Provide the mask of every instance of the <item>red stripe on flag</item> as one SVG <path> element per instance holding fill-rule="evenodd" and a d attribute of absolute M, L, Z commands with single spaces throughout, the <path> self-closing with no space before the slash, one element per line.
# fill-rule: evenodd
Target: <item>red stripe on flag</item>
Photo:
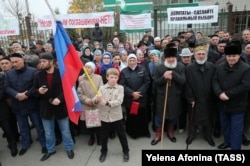
<path fill-rule="evenodd" d="M 74 45 L 68 45 L 68 50 L 67 54 L 64 58 L 65 69 L 65 73 L 63 74 L 62 83 L 64 93 L 64 97 L 66 102 L 68 113 L 70 120 L 76 124 L 78 124 L 78 120 L 82 112 L 75 112 L 74 107 L 76 102 L 75 99 L 74 95 L 72 91 L 72 87 L 74 87 L 75 83 L 77 80 L 79 73 L 83 66 L 82 62 L 81 62 L 79 57 L 73 46 Z"/>

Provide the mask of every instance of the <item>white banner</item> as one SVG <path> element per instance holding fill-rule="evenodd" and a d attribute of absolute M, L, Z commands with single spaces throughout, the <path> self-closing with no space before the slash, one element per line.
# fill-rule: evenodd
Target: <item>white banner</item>
<path fill-rule="evenodd" d="M 151 13 L 142 13 L 140 14 L 133 14 L 135 15 L 120 14 L 120 30 L 132 30 L 147 29 L 151 29 Z"/>
<path fill-rule="evenodd" d="M 114 12 L 99 12 L 97 13 L 88 13 L 74 14 L 56 15 L 57 19 L 61 21 L 65 29 L 66 28 L 94 28 L 96 22 L 98 22 L 100 27 L 113 27 L 114 25 Z M 53 28 L 55 25 L 54 20 L 53 22 L 53 18 L 50 14 L 50 16 L 43 16 L 43 17 L 38 19 L 38 30 L 42 30 L 53 29 Z"/>
<path fill-rule="evenodd" d="M 218 20 L 218 6 L 216 5 L 212 5 L 214 6 L 206 6 L 192 7 L 174 8 L 169 8 L 167 9 L 168 17 L 168 24 L 193 24 L 206 23 L 210 23 L 217 22 Z"/>
<path fill-rule="evenodd" d="M 1 23 L 0 24 L 0 36 L 8 36 L 19 35 L 19 24 L 17 19 L 3 19 Z"/>

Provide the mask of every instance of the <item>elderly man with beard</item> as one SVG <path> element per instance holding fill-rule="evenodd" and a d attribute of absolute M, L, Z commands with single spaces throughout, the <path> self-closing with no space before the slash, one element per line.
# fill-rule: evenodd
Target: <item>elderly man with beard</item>
<path fill-rule="evenodd" d="M 50 156 L 56 153 L 55 145 L 56 141 L 55 136 L 55 121 L 57 121 L 59 128 L 61 132 L 63 142 L 65 150 L 67 151 L 67 155 L 69 159 L 73 159 L 74 157 L 73 147 L 74 143 L 70 132 L 68 115 L 65 101 L 63 93 L 62 85 L 59 71 L 54 65 L 54 58 L 52 54 L 47 53 L 43 53 L 40 58 L 41 70 L 35 74 L 34 78 L 34 82 L 33 89 L 32 93 L 40 98 L 40 114 L 42 121 L 45 133 L 47 153 L 45 153 L 43 157 L 39 160 L 43 161 L 47 160 Z"/>
<path fill-rule="evenodd" d="M 155 82 L 157 89 L 157 97 L 156 106 L 157 104 L 155 120 L 156 131 L 156 135 L 152 141 L 151 140 L 151 145 L 155 145 L 161 140 L 162 130 L 163 114 L 165 110 L 166 112 L 166 118 L 165 116 L 167 127 L 167 136 L 172 142 L 176 142 L 176 139 L 173 133 L 174 126 L 177 122 L 179 116 L 181 112 L 181 100 L 182 90 L 186 80 L 185 75 L 185 66 L 179 62 L 177 62 L 177 48 L 166 48 L 164 51 L 164 63 L 157 65 L 153 74 L 153 78 Z M 164 102 L 167 96 L 166 110 L 164 109 Z M 165 94 L 167 87 L 168 89 L 168 94 Z"/>
<path fill-rule="evenodd" d="M 200 125 L 203 127 L 204 139 L 212 146 L 216 146 L 212 138 L 212 122 L 211 124 L 212 118 L 212 114 L 216 109 L 214 108 L 215 104 L 213 91 L 212 86 L 213 75 L 214 75 L 216 68 L 211 62 L 207 62 L 207 54 L 204 46 L 196 46 L 194 56 L 196 61 L 188 66 L 187 67 L 187 84 L 186 93 L 188 102 L 192 104 L 192 112 L 189 114 L 192 121 L 190 128 L 190 132 L 186 141 L 187 144 L 191 144 L 195 136 L 195 128 Z"/>
<path fill-rule="evenodd" d="M 226 61 L 218 66 L 213 80 L 213 88 L 214 92 L 218 98 L 218 102 L 220 117 L 221 126 L 224 137 L 224 142 L 218 146 L 219 149 L 223 149 L 230 148 L 230 146 L 232 150 L 240 150 L 241 148 L 242 139 L 244 123 L 244 117 L 247 110 L 248 100 L 248 95 L 250 88 L 250 69 L 249 65 L 240 60 L 241 48 L 237 45 L 228 44 L 225 48 Z"/>

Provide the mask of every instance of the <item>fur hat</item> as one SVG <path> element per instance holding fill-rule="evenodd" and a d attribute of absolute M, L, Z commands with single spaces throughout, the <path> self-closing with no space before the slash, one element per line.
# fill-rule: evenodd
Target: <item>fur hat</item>
<path fill-rule="evenodd" d="M 225 55 L 235 55 L 236 54 L 240 55 L 241 54 L 241 50 L 239 46 L 235 45 L 229 45 L 227 46 L 226 46 L 224 51 Z"/>
<path fill-rule="evenodd" d="M 177 49 L 175 48 L 165 48 L 164 51 L 164 58 L 173 57 L 177 57 Z"/>

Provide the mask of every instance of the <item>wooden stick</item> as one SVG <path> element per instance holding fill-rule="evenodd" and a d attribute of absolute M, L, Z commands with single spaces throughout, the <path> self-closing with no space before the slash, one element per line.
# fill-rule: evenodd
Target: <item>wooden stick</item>
<path fill-rule="evenodd" d="M 166 86 L 165 96 L 164 105 L 163 116 L 162 121 L 161 136 L 161 150 L 163 147 L 163 140 L 164 136 L 163 138 L 164 134 L 164 128 L 165 124 L 166 110 L 167 104 L 168 92 L 169 82 L 170 82 L 168 79 Z"/>

